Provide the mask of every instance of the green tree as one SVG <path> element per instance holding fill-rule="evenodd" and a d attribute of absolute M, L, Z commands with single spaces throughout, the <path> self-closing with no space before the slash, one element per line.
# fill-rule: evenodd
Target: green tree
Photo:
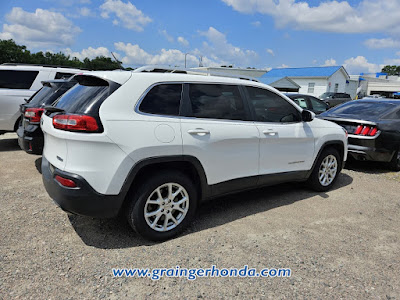
<path fill-rule="evenodd" d="M 382 72 L 387 73 L 389 75 L 400 75 L 400 66 L 392 65 L 386 65 L 386 66 L 382 68 Z"/>
<path fill-rule="evenodd" d="M 121 62 L 113 60 L 109 57 L 100 56 L 93 59 L 86 58 L 82 61 L 75 57 L 71 58 L 70 56 L 60 52 L 56 53 L 48 52 L 43 53 L 42 51 L 31 53 L 24 45 L 18 45 L 11 39 L 9 40 L 0 40 L 0 64 L 5 63 L 23 63 L 43 65 L 54 65 L 67 67 L 80 68 L 91 70 L 113 70 L 122 68 Z"/>

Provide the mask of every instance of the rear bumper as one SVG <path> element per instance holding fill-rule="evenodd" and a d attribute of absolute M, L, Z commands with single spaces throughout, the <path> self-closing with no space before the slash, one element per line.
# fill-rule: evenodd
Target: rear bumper
<path fill-rule="evenodd" d="M 43 151 L 44 141 L 43 133 L 39 125 L 30 125 L 26 128 L 20 126 L 17 131 L 18 138 L 18 142 L 21 149 L 30 154 L 42 154 Z"/>
<path fill-rule="evenodd" d="M 124 197 L 119 195 L 104 195 L 97 192 L 89 185 L 85 179 L 78 175 L 63 171 L 60 170 L 51 166 L 44 156 L 42 159 L 42 177 L 45 188 L 49 195 L 59 207 L 65 211 L 74 214 L 102 218 L 109 218 L 117 216 L 123 203 Z M 77 184 L 77 188 L 72 188 L 64 187 L 55 180 L 55 174 L 72 180 Z"/>
<path fill-rule="evenodd" d="M 386 162 L 390 162 L 394 154 L 394 151 L 389 150 L 385 149 L 378 149 L 373 147 L 369 147 L 349 144 L 348 147 L 348 154 L 353 158 L 357 160 L 359 160 L 366 161 L 364 160 L 373 161 Z"/>

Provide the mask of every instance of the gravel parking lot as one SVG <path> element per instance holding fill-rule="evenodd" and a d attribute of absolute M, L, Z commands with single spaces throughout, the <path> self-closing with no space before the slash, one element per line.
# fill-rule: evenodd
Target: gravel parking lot
<path fill-rule="evenodd" d="M 319 194 L 306 189 L 300 184 L 285 184 L 217 199 L 202 206 L 196 220 L 184 234 L 177 238 L 163 243 L 150 243 L 135 235 L 125 221 L 116 219 L 102 220 L 68 215 L 60 210 L 48 196 L 42 185 L 40 171 L 40 156 L 29 155 L 19 149 L 15 134 L 0 135 L 0 299 L 139 299 L 202 298 L 209 299 L 232 298 L 313 298 L 400 299 L 400 173 L 390 173 L 378 164 L 352 163 L 342 173 L 333 191 Z M 156 282 L 146 278 L 112 278 L 111 269 L 117 267 L 140 268 L 208 267 L 212 265 L 223 268 L 250 266 L 256 268 L 292 268 L 291 278 L 202 278 L 192 281 L 182 278 L 163 278 Z"/>

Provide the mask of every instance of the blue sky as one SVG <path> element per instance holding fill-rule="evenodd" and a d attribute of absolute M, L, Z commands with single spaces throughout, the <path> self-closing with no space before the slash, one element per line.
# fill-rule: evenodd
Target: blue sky
<path fill-rule="evenodd" d="M 31 51 L 61 51 L 81 59 L 85 57 L 93 58 L 98 55 L 110 56 L 111 51 L 127 66 L 138 66 L 148 64 L 158 64 L 183 66 L 186 53 L 188 67 L 198 66 L 200 56 L 204 66 L 232 65 L 240 68 L 253 67 L 264 69 L 283 67 L 298 67 L 332 65 L 344 65 L 350 74 L 379 71 L 384 64 L 400 64 L 400 0 L 358 0 L 338 1 L 252 0 L 130 0 L 9 0 L 0 2 L 0 39 L 13 38 L 17 43 L 26 45 Z"/>

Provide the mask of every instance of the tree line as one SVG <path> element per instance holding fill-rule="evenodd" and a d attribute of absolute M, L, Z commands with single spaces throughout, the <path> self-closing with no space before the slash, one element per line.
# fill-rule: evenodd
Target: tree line
<path fill-rule="evenodd" d="M 69 67 L 82 69 L 95 70 L 113 70 L 122 68 L 121 62 L 113 60 L 109 57 L 99 56 L 93 59 L 86 58 L 82 61 L 75 57 L 72 57 L 61 52 L 55 53 L 41 51 L 34 53 L 28 50 L 26 46 L 17 44 L 11 39 L 7 40 L 0 40 L 0 64 L 7 63 L 20 63 L 27 64 L 50 65 Z"/>

